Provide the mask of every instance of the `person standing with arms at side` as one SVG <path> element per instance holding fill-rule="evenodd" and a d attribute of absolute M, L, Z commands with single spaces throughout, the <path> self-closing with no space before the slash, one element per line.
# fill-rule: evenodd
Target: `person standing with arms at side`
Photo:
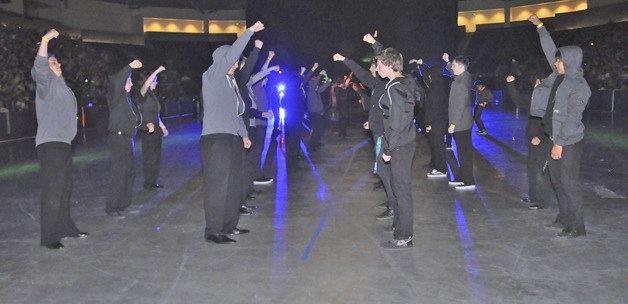
<path fill-rule="evenodd" d="M 147 77 L 146 76 L 140 91 L 141 96 L 139 106 L 144 121 L 140 127 L 139 134 L 142 144 L 143 171 L 144 177 L 143 189 L 159 189 L 164 187 L 157 182 L 160 169 L 161 153 L 162 139 L 169 134 L 167 129 L 161 120 L 160 115 L 161 106 L 158 98 L 155 93 L 158 82 L 158 74 L 166 70 L 161 65 L 160 67 Z M 154 132 L 149 132 L 147 125 L 147 124 L 159 125 L 159 128 L 154 128 Z"/>
<path fill-rule="evenodd" d="M 522 197 L 522 202 L 529 203 L 528 208 L 533 210 L 542 209 L 550 203 L 552 197 L 556 197 L 549 178 L 549 174 L 543 172 L 546 161 L 551 149 L 551 144 L 548 136 L 546 136 L 543 129 L 542 118 L 529 115 L 526 127 L 526 136 L 529 141 L 527 163 L 529 192 L 527 196 Z M 517 89 L 514 83 L 515 77 L 511 75 L 506 78 L 508 94 L 518 106 L 523 108 L 530 113 L 531 100 L 532 96 L 529 95 L 524 97 Z M 535 89 L 540 85 L 541 81 L 537 77 L 535 85 Z"/>
<path fill-rule="evenodd" d="M 322 114 L 324 111 L 324 106 L 320 95 L 331 86 L 330 80 L 322 84 L 320 83 L 323 76 L 327 75 L 325 70 L 322 70 L 317 76 L 313 76 L 308 80 L 307 93 L 307 107 L 309 115 L 311 132 L 310 133 L 310 138 L 308 150 L 309 152 L 313 152 L 317 151 L 326 128 L 326 123 Z"/>
<path fill-rule="evenodd" d="M 213 63 L 202 75 L 202 94 L 204 107 L 203 126 L 200 143 L 203 171 L 204 209 L 206 223 L 205 236 L 206 241 L 221 244 L 236 243 L 228 235 L 248 234 L 249 230 L 237 228 L 241 203 L 242 183 L 242 153 L 252 145 L 242 116 L 245 110 L 245 105 L 233 74 L 238 67 L 238 59 L 254 33 L 264 29 L 264 25 L 258 21 L 244 32 L 232 45 L 222 45 L 212 53 Z"/>
<path fill-rule="evenodd" d="M 412 247 L 413 229 L 413 207 L 411 183 L 412 175 L 412 165 L 416 147 L 415 141 L 417 132 L 413 123 L 417 86 L 416 82 L 410 77 L 403 77 L 403 57 L 398 51 L 392 48 L 388 48 L 376 56 L 378 74 L 384 78 L 388 79 L 385 92 L 378 101 L 379 106 L 383 113 L 384 135 L 382 159 L 390 163 L 392 176 L 391 180 L 393 193 L 396 198 L 394 208 L 393 231 L 393 240 L 380 244 L 384 249 L 400 249 Z"/>
<path fill-rule="evenodd" d="M 455 179 L 449 182 L 449 186 L 455 186 L 456 190 L 475 190 L 475 181 L 473 175 L 473 147 L 472 143 L 471 130 L 473 123 L 470 100 L 470 93 L 472 81 L 471 74 L 467 71 L 468 65 L 468 59 L 464 57 L 456 57 L 451 63 L 446 52 L 442 58 L 447 64 L 447 70 L 454 75 L 454 80 L 451 85 L 448 108 L 449 124 L 448 133 L 453 134 L 453 137 L 456 142 L 459 166 L 459 170 L 454 175 Z"/>
<path fill-rule="evenodd" d="M 544 25 L 536 15 L 532 15 L 529 19 L 537 28 L 542 48 L 549 63 L 553 61 L 552 74 L 541 82 L 540 87 L 549 89 L 549 98 L 534 95 L 532 99 L 532 115 L 543 117 L 542 121 L 545 133 L 549 136 L 552 146 L 548 160 L 548 168 L 552 185 L 556 191 L 558 199 L 559 213 L 554 223 L 548 226 L 563 229 L 556 236 L 560 237 L 573 238 L 586 235 L 584 220 L 582 186 L 579 181 L 579 173 L 584 145 L 583 141 L 585 128 L 582 122 L 582 116 L 591 95 L 591 90 L 583 75 L 582 63 L 583 57 L 582 49 L 577 46 L 568 46 L 557 48 Z"/>
<path fill-rule="evenodd" d="M 427 174 L 427 178 L 439 178 L 448 176 L 448 168 L 446 162 L 447 151 L 444 137 L 447 132 L 448 114 L 447 84 L 443 75 L 443 70 L 442 66 L 436 65 L 428 68 L 424 63 L 422 59 L 415 59 L 421 73 L 424 82 L 427 87 L 427 93 L 425 105 L 425 130 L 427 133 L 433 163 L 433 167 Z"/>
<path fill-rule="evenodd" d="M 491 103 L 493 99 L 493 95 L 491 91 L 479 80 L 475 82 L 476 100 L 474 111 L 474 118 L 475 122 L 479 130 L 475 133 L 482 136 L 487 135 L 486 129 L 482 120 L 481 116 L 483 111 L 486 107 L 488 103 Z"/>
<path fill-rule="evenodd" d="M 79 231 L 71 217 L 70 210 L 70 200 L 72 189 L 72 159 L 71 142 L 77 134 L 77 102 L 73 92 L 66 84 L 62 74 L 61 66 L 56 57 L 48 54 L 48 45 L 51 40 L 57 38 L 59 34 L 54 28 L 43 36 L 35 59 L 31 74 L 36 83 L 36 112 L 38 127 L 35 141 L 37 154 L 40 165 L 40 182 L 42 187 L 40 205 L 40 228 L 41 232 L 40 245 L 50 249 L 59 249 L 64 247 L 60 240 L 66 237 L 82 238 L 87 237 L 88 233 Z"/>
<path fill-rule="evenodd" d="M 138 127 L 142 125 L 142 116 L 137 106 L 132 100 L 130 96 L 131 89 L 133 85 L 131 77 L 133 69 L 138 69 L 142 67 L 142 63 L 138 60 L 134 60 L 115 74 L 109 77 L 108 105 L 109 109 L 108 141 L 110 149 L 111 167 L 110 171 L 109 190 L 106 206 L 106 214 L 115 219 L 123 219 L 127 213 L 138 213 L 138 210 L 126 210 L 132 204 L 132 194 L 135 175 L 135 162 L 133 152 L 134 145 L 133 138 Z M 154 131 L 154 125 L 150 123 L 146 125 L 150 133 Z"/>

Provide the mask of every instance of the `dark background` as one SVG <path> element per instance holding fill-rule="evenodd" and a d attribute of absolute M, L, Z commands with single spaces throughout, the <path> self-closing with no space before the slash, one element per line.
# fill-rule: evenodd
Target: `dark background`
<path fill-rule="evenodd" d="M 440 63 L 443 51 L 455 55 L 458 43 L 463 34 L 458 31 L 457 22 L 457 0 L 356 0 L 350 1 L 328 0 L 305 1 L 269 0 L 249 0 L 247 4 L 247 21 L 249 25 L 260 19 L 267 29 L 255 35 L 253 39 L 260 39 L 265 42 L 264 51 L 275 50 L 277 63 L 295 68 L 302 66 L 310 67 L 317 60 L 324 69 L 334 74 L 345 73 L 344 64 L 332 63 L 332 57 L 336 52 L 358 61 L 372 53 L 369 45 L 361 40 L 364 34 L 378 32 L 377 40 L 383 43 L 385 47 L 396 47 L 404 56 L 405 63 L 414 58 L 425 58 L 429 64 Z"/>

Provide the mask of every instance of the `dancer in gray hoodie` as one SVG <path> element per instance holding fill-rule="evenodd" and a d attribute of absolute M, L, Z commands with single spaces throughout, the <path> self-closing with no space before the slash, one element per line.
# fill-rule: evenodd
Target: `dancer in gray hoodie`
<path fill-rule="evenodd" d="M 202 92 L 204 111 L 201 141 L 201 153 L 203 164 L 204 206 L 206 223 L 205 234 L 206 241 L 221 244 L 233 243 L 236 241 L 226 236 L 248 233 L 247 229 L 238 229 L 239 211 L 241 203 L 242 182 L 241 169 L 242 153 L 251 146 L 246 127 L 242 118 L 245 110 L 245 105 L 234 77 L 234 73 L 238 66 L 238 60 L 251 37 L 254 33 L 264 29 L 264 25 L 258 21 L 244 32 L 232 45 L 224 45 L 216 49 L 213 54 L 213 63 L 204 73 L 202 79 Z"/>
<path fill-rule="evenodd" d="M 72 91 L 66 84 L 62 75 L 61 65 L 54 56 L 48 56 L 48 44 L 50 40 L 57 38 L 59 34 L 54 28 L 42 37 L 31 74 L 36 83 L 36 113 L 38 125 L 35 141 L 37 154 L 40 165 L 41 196 L 40 207 L 40 222 L 41 236 L 40 245 L 52 249 L 59 249 L 65 247 L 60 242 L 63 237 L 87 237 L 87 233 L 79 231 L 70 215 L 70 200 L 72 185 L 72 161 L 71 142 L 77 133 L 77 101 Z"/>
<path fill-rule="evenodd" d="M 558 198 L 559 214 L 554 222 L 546 225 L 551 228 L 558 228 L 563 230 L 556 235 L 560 237 L 574 238 L 586 234 L 584 223 L 582 187 L 579 181 L 579 172 L 583 148 L 584 128 L 582 121 L 582 114 L 585 109 L 591 94 L 590 88 L 583 76 L 582 62 L 583 56 L 582 48 L 575 46 L 568 46 L 557 48 L 544 25 L 536 15 L 532 15 L 529 19 L 537 28 L 544 53 L 549 63 L 553 63 L 552 68 L 553 72 L 535 88 L 532 99 L 531 114 L 542 118 L 544 130 L 552 142 L 552 146 L 548 161 L 548 166 L 551 183 L 557 194 Z"/>

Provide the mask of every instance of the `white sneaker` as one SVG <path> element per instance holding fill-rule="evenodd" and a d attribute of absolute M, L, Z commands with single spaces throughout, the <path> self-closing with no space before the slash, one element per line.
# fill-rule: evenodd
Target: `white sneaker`
<path fill-rule="evenodd" d="M 464 185 L 464 183 L 459 181 L 449 181 L 449 186 L 459 186 Z"/>
<path fill-rule="evenodd" d="M 475 190 L 476 186 L 474 185 L 465 185 L 463 182 L 462 185 L 455 186 L 455 189 L 458 190 L 462 191 L 465 190 Z"/>
<path fill-rule="evenodd" d="M 255 180 L 254 179 L 254 184 L 257 185 L 266 185 L 270 184 L 275 180 L 272 178 L 262 177 Z"/>
<path fill-rule="evenodd" d="M 427 174 L 428 179 L 429 178 L 433 178 L 446 177 L 447 175 L 447 173 L 444 173 L 439 171 L 435 169 L 432 170 L 432 171 Z"/>

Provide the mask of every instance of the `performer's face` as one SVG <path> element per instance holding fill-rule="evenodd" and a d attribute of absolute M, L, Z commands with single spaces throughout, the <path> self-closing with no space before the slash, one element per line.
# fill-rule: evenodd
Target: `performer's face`
<path fill-rule="evenodd" d="M 51 56 L 51 57 L 48 58 L 49 65 L 51 69 L 57 76 L 61 76 L 62 72 L 61 65 L 56 58 Z"/>
<path fill-rule="evenodd" d="M 456 75 L 456 76 L 461 74 L 466 70 L 464 64 L 460 63 L 456 61 L 455 60 L 452 64 L 452 70 L 454 75 Z"/>
<path fill-rule="evenodd" d="M 555 64 L 558 74 L 562 75 L 565 74 L 565 69 L 563 60 L 560 58 L 556 58 Z"/>
<path fill-rule="evenodd" d="M 389 77 L 392 73 L 393 72 L 392 67 L 384 65 L 381 61 L 378 61 L 377 64 L 377 72 L 381 77 L 385 78 L 389 78 Z"/>

